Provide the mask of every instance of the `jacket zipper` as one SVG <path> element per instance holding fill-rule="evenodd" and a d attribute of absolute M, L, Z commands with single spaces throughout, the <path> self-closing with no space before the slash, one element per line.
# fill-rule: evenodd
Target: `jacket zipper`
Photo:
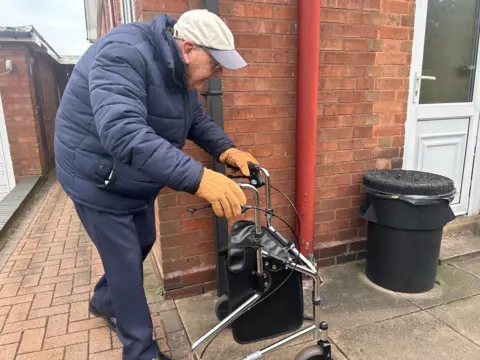
<path fill-rule="evenodd" d="M 190 118 L 190 111 L 188 97 L 188 89 L 185 88 L 185 85 L 182 85 L 178 80 L 175 75 L 176 75 L 175 62 L 173 64 L 173 79 L 180 87 L 181 88 L 186 90 L 186 92 L 184 96 L 183 97 L 184 103 L 185 101 L 186 112 L 185 127 L 181 145 L 180 148 L 183 148 L 186 142 L 186 137 L 188 133 L 189 129 L 188 123 L 191 121 Z"/>

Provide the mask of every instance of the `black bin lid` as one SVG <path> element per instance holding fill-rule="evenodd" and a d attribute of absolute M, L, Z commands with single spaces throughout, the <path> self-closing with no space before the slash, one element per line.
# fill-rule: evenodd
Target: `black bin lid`
<path fill-rule="evenodd" d="M 377 170 L 367 172 L 363 178 L 363 184 L 369 188 L 380 192 L 403 195 L 442 195 L 451 193 L 455 191 L 454 182 L 450 178 L 436 174 L 426 172 L 411 170 Z"/>

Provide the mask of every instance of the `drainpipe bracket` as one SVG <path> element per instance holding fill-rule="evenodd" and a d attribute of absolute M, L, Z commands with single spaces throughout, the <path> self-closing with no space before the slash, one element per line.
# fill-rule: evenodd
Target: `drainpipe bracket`
<path fill-rule="evenodd" d="M 203 91 L 200 93 L 201 95 L 206 97 L 211 96 L 219 96 L 223 95 L 223 91 L 214 91 L 206 90 L 208 91 Z"/>

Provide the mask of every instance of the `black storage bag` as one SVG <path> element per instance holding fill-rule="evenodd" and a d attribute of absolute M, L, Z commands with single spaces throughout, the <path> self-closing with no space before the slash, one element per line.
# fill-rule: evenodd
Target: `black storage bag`
<path fill-rule="evenodd" d="M 303 323 L 304 308 L 302 282 L 302 274 L 295 270 L 286 282 L 264 301 L 256 305 L 233 322 L 232 331 L 235 341 L 240 344 L 245 344 L 273 338 L 299 329 Z M 256 251 L 255 246 L 256 242 L 255 237 L 259 236 L 260 243 L 267 252 L 278 257 L 286 258 L 286 253 L 276 238 L 267 228 L 263 227 L 261 235 L 255 235 L 255 224 L 250 221 L 242 220 L 233 224 L 230 233 L 228 254 L 225 265 L 227 269 L 229 308 L 230 314 L 253 295 L 256 287 L 256 276 L 252 274 L 257 270 Z M 283 268 L 276 271 L 266 271 L 271 279 L 272 283 L 269 289 L 259 301 L 266 297 L 280 285 L 290 274 L 292 270 Z"/>

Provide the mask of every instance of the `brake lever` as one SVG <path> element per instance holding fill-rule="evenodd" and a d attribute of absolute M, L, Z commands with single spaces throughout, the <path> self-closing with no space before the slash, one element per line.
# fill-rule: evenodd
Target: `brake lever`
<path fill-rule="evenodd" d="M 187 208 L 187 210 L 192 216 L 197 211 L 203 210 L 209 208 L 210 208 L 213 206 L 210 204 L 204 206 L 196 208 Z M 251 206 L 245 205 L 241 205 L 241 211 L 242 215 L 244 213 L 251 208 Z"/>
<path fill-rule="evenodd" d="M 207 205 L 197 208 L 187 208 L 187 211 L 190 212 L 191 215 L 194 215 L 195 212 L 198 211 L 209 208 L 213 207 L 212 206 L 210 203 L 209 205 Z"/>

